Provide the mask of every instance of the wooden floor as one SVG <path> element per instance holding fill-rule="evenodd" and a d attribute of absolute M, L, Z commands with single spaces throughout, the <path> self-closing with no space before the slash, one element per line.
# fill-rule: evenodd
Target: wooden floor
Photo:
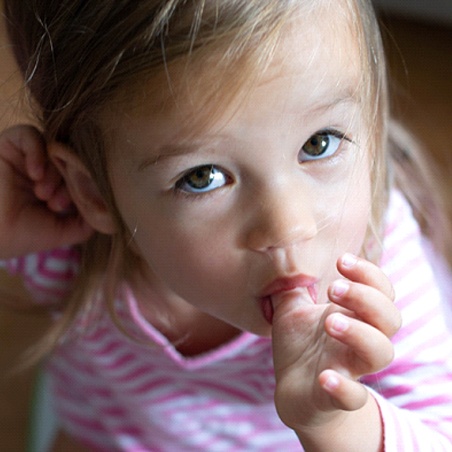
<path fill-rule="evenodd" d="M 386 36 L 388 34 L 389 58 L 394 76 L 397 82 L 394 89 L 396 96 L 394 106 L 396 113 L 410 124 L 431 152 L 433 158 L 440 162 L 444 172 L 443 177 L 450 178 L 452 167 L 452 27 L 433 26 L 392 17 L 385 19 Z M 46 325 L 46 320 L 40 316 L 21 313 L 0 308 L 0 451 L 13 452 L 20 452 L 25 450 L 29 403 L 35 370 L 31 370 L 13 377 L 8 376 L 15 358 L 29 345 L 33 343 Z M 19 86 L 4 46 L 0 37 L 0 127 L 13 123 L 23 118 L 23 113 L 17 106 L 15 94 Z"/>

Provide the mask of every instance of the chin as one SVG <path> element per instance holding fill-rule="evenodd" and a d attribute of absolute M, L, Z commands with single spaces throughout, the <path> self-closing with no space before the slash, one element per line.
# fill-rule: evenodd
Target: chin
<path fill-rule="evenodd" d="M 266 322 L 262 325 L 255 328 L 251 328 L 243 329 L 243 330 L 255 335 L 262 337 L 266 337 L 270 338 L 272 334 L 272 327 Z"/>

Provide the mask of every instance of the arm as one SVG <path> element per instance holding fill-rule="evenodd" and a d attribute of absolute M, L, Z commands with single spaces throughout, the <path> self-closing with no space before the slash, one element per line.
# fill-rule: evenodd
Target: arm
<path fill-rule="evenodd" d="M 393 338 L 395 349 L 395 358 L 389 367 L 382 372 L 365 377 L 365 382 L 380 394 L 375 396 L 378 401 L 384 424 L 385 438 L 386 451 L 412 450 L 431 451 L 452 451 L 452 336 L 446 325 L 450 318 L 450 311 L 445 310 L 443 304 L 450 303 L 451 293 L 446 291 L 442 293 L 437 289 L 442 287 L 436 281 L 437 269 L 431 266 L 418 225 L 412 215 L 410 207 L 398 191 L 391 194 L 391 201 L 386 220 L 386 230 L 383 254 L 381 264 L 384 271 L 389 276 L 397 295 L 396 304 L 402 313 L 403 327 Z M 442 275 L 449 283 L 452 277 L 451 273 Z"/>
<path fill-rule="evenodd" d="M 394 281 L 394 285 L 399 295 L 397 303 L 400 307 L 404 321 L 403 327 L 393 338 L 396 356 L 390 366 L 382 372 L 365 377 L 365 383 L 379 393 L 375 395 L 380 408 L 384 424 L 386 450 L 391 451 L 405 450 L 438 451 L 452 451 L 452 338 L 446 324 L 440 295 L 435 284 L 433 273 L 426 259 L 422 258 L 422 250 L 413 244 L 406 250 L 399 250 L 398 255 L 400 259 L 405 252 L 420 256 L 416 263 L 409 272 L 402 272 L 402 264 L 392 269 L 394 274 L 404 274 L 402 278 Z"/>
<path fill-rule="evenodd" d="M 0 260 L 0 267 L 5 268 L 11 273 L 20 275 L 24 279 L 26 287 L 37 301 L 57 301 L 63 297 L 78 270 L 79 255 L 71 245 L 84 241 L 92 234 L 91 229 L 76 212 L 65 187 L 63 180 L 48 158 L 44 139 L 36 129 L 30 126 L 17 126 L 6 130 L 0 136 Z"/>
<path fill-rule="evenodd" d="M 308 423 L 303 424 L 299 438 L 308 450 L 321 450 L 322 445 L 327 450 L 362 450 L 362 444 L 369 451 L 371 445 L 387 452 L 397 452 L 401 450 L 418 450 L 429 452 L 452 451 L 452 336 L 445 323 L 445 317 L 440 296 L 432 269 L 422 249 L 420 231 L 405 200 L 397 193 L 392 193 L 390 207 L 387 215 L 383 257 L 381 263 L 384 273 L 388 275 L 397 297 L 396 304 L 402 315 L 403 326 L 393 338 L 395 358 L 387 368 L 379 372 L 375 369 L 359 380 L 367 386 L 362 386 L 367 395 L 363 406 L 354 411 L 356 415 L 365 405 L 376 403 L 379 411 L 378 418 L 375 411 L 361 411 L 363 416 L 354 423 L 352 411 L 344 413 L 345 422 L 334 430 L 334 437 L 329 436 L 327 424 L 318 423 L 311 430 Z M 342 449 L 342 442 L 356 439 L 356 444 Z M 343 367 L 342 372 L 344 376 L 351 376 Z M 306 404 L 301 402 L 297 409 L 303 408 Z M 349 275 L 351 281 L 360 277 Z M 379 434 L 381 443 L 369 442 L 377 440 Z M 320 410 L 311 410 L 314 416 Z M 370 422 L 371 435 L 367 437 Z M 309 392 L 305 399 L 310 401 Z M 383 292 L 387 290 L 380 285 Z"/>

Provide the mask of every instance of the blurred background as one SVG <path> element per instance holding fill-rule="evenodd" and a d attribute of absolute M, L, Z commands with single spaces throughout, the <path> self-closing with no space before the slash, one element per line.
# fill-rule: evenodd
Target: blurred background
<path fill-rule="evenodd" d="M 379 11 L 386 44 L 392 80 L 393 108 L 394 114 L 411 128 L 429 151 L 432 159 L 439 164 L 438 177 L 444 180 L 447 193 L 452 189 L 451 175 L 452 165 L 452 0 L 374 0 Z M 10 376 L 13 365 L 26 348 L 36 340 L 45 328 L 48 321 L 43 315 L 0 306 L 0 451 L 19 452 L 26 450 L 30 407 L 37 369 L 32 369 Z M 21 104 L 21 82 L 12 60 L 4 33 L 3 22 L 0 26 L 0 129 L 21 122 L 29 122 L 27 111 Z M 4 287 L 15 289 L 17 283 L 1 274 L 0 283 Z M 447 208 L 452 212 L 452 195 Z"/>

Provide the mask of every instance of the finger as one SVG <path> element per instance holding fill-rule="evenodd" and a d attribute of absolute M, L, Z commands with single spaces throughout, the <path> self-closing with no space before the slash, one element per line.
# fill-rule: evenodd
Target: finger
<path fill-rule="evenodd" d="M 28 180 L 39 180 L 44 171 L 46 159 L 45 152 L 45 145 L 39 132 L 33 126 L 19 125 L 7 129 L 0 134 L 0 157 L 3 161 L 8 163 L 19 175 L 23 176 Z"/>
<path fill-rule="evenodd" d="M 41 200 L 47 202 L 55 195 L 60 186 L 64 184 L 64 181 L 61 175 L 53 164 L 49 163 L 45 168 L 43 176 L 40 181 L 35 184 L 34 192 L 37 198 Z"/>
<path fill-rule="evenodd" d="M 320 305 L 314 305 L 307 292 L 299 293 L 294 291 L 279 297 L 275 297 L 273 304 L 274 312 L 272 322 L 272 338 L 274 366 L 276 374 L 282 369 L 284 369 L 297 362 L 303 354 L 304 350 L 312 348 L 312 344 L 319 346 L 321 336 L 325 337 L 322 318 L 325 307 Z"/>
<path fill-rule="evenodd" d="M 75 206 L 73 205 L 71 197 L 69 193 L 65 184 L 61 184 L 56 190 L 53 194 L 47 201 L 47 207 L 54 212 L 69 214 L 74 214 L 76 211 Z"/>
<path fill-rule="evenodd" d="M 373 326 L 383 332 L 386 336 L 391 337 L 400 329 L 402 321 L 401 315 L 399 311 L 392 301 L 383 293 L 379 289 L 359 283 L 354 283 L 344 280 L 337 280 L 328 288 L 328 296 L 332 302 L 351 311 L 360 319 Z"/>
<path fill-rule="evenodd" d="M 319 384 L 328 394 L 331 398 L 333 405 L 340 410 L 351 411 L 357 410 L 363 407 L 367 401 L 368 393 L 365 387 L 361 383 L 349 379 L 337 372 L 329 369 L 322 372 L 319 376 Z"/>
<path fill-rule="evenodd" d="M 69 246 L 85 242 L 87 240 L 91 237 L 94 231 L 90 225 L 79 216 L 71 216 L 55 220 L 55 230 L 59 231 L 59 242 L 56 246 Z M 51 247 L 55 247 L 55 237 L 49 237 Z"/>
<path fill-rule="evenodd" d="M 336 312 L 329 315 L 325 320 L 325 329 L 328 335 L 332 337 L 348 347 L 352 353 L 346 355 L 344 366 L 353 374 L 359 376 L 364 374 L 378 371 L 390 364 L 394 356 L 394 351 L 393 346 L 389 339 L 380 331 L 372 326 L 361 321 L 347 316 L 341 313 Z"/>
<path fill-rule="evenodd" d="M 26 125 L 19 125 L 6 130 L 1 137 L 6 140 L 9 147 L 15 149 L 15 153 L 9 152 L 9 158 L 14 160 L 16 168 L 24 168 L 25 173 L 28 178 L 35 182 L 34 191 L 36 197 L 43 201 L 48 201 L 53 195 L 62 182 L 62 178 L 55 166 L 51 162 L 47 154 L 46 144 L 42 135 L 35 127 Z"/>
<path fill-rule="evenodd" d="M 29 236 L 32 243 L 28 243 L 29 251 L 35 252 L 50 249 L 57 248 L 61 246 L 69 246 L 84 242 L 93 234 L 93 230 L 80 215 L 62 216 L 49 213 L 47 207 L 35 207 L 28 212 L 29 217 L 33 219 L 46 233 L 38 235 L 35 242 L 35 238 Z M 25 232 L 20 236 L 26 237 Z"/>
<path fill-rule="evenodd" d="M 337 267 L 339 271 L 343 276 L 352 281 L 358 282 L 368 286 L 374 287 L 386 295 L 392 301 L 394 301 L 395 297 L 393 286 L 387 277 L 378 266 L 366 260 L 353 255 L 349 253 L 345 253 L 337 262 Z"/>
<path fill-rule="evenodd" d="M 42 135 L 35 127 L 28 125 L 19 125 L 7 130 L 7 136 L 9 143 L 19 151 L 25 157 L 25 168 L 28 175 L 32 180 L 37 181 L 43 177 L 45 171 L 46 163 L 48 159 L 46 151 L 46 146 L 45 141 Z"/>

